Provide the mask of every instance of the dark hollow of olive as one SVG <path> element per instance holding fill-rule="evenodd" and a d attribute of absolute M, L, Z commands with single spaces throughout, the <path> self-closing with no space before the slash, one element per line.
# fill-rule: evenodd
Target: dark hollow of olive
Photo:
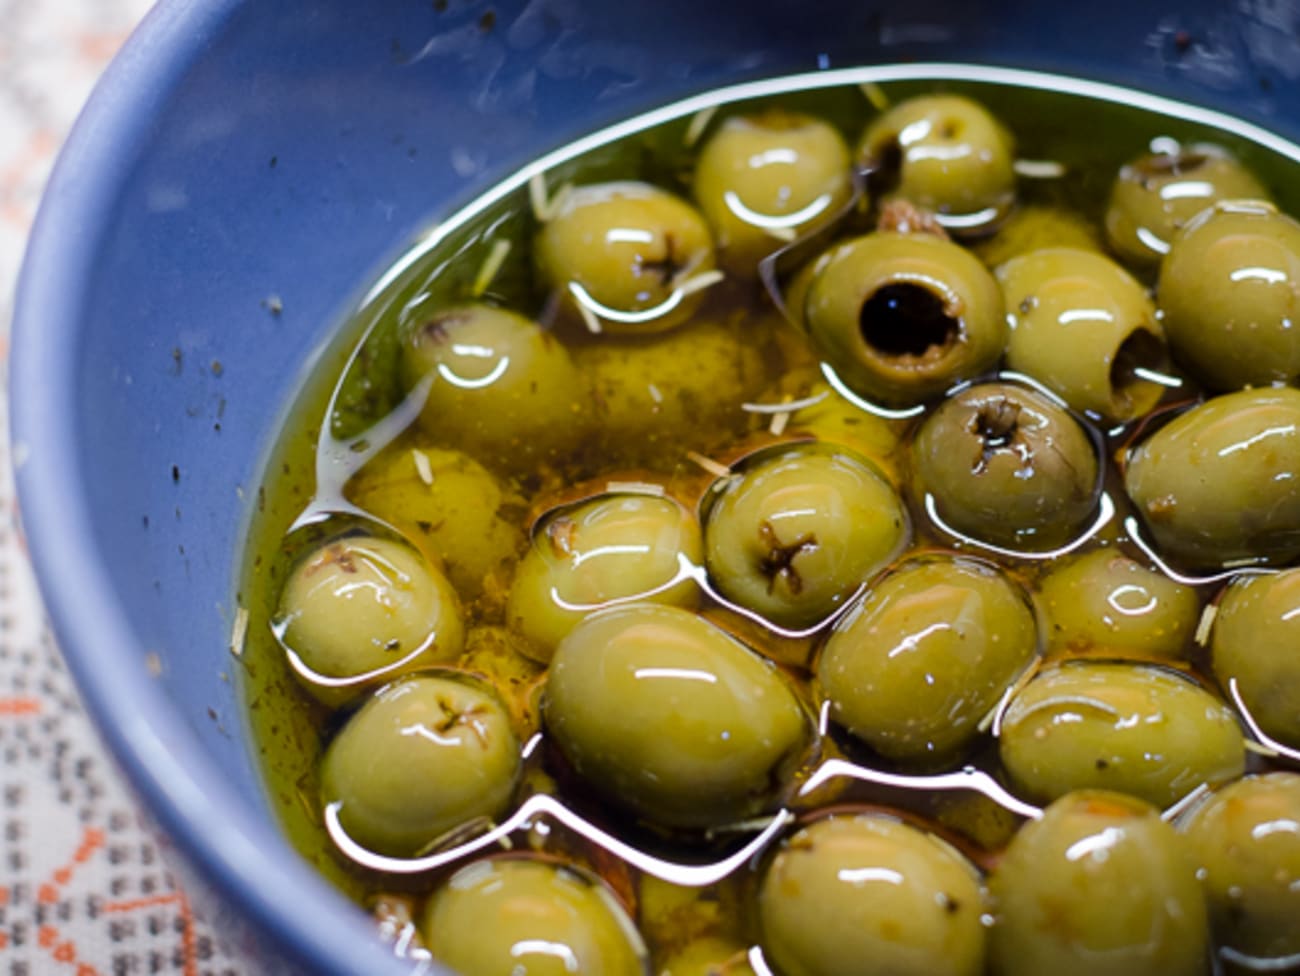
<path fill-rule="evenodd" d="M 933 348 L 942 348 L 952 345 L 960 336 L 960 323 L 950 312 L 943 298 L 923 286 L 909 283 L 899 283 L 882 286 L 864 302 L 860 314 L 860 323 L 864 341 L 884 355 L 921 357 Z"/>

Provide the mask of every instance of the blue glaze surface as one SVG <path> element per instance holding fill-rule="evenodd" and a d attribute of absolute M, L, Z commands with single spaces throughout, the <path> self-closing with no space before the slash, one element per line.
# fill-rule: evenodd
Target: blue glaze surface
<path fill-rule="evenodd" d="M 359 915 L 297 859 L 272 824 L 243 724 L 228 646 L 240 535 L 257 496 L 256 478 L 272 434 L 330 331 L 369 277 L 402 250 L 427 223 L 541 153 L 616 119 L 722 84 L 807 70 L 923 59 L 986 63 L 1041 69 L 1129 85 L 1231 112 L 1293 137 L 1300 133 L 1300 0 L 1055 5 L 1012 2 L 997 8 L 936 0 L 886 5 L 809 0 L 796 14 L 782 2 L 603 4 L 582 0 L 454 0 L 438 3 L 163 1 L 110 69 L 64 151 L 38 218 L 19 290 L 12 363 L 14 435 L 25 524 L 56 632 L 89 706 L 141 797 L 216 894 L 264 940 L 257 972 L 402 973 L 372 942 Z"/>

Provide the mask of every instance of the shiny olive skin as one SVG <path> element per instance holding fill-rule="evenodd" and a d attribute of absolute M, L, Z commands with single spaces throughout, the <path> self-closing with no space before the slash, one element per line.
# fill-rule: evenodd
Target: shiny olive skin
<path fill-rule="evenodd" d="M 871 169 L 883 171 L 883 179 L 896 178 L 894 193 L 934 213 L 951 234 L 977 234 L 987 232 L 1007 214 L 1015 200 L 1014 143 L 1008 131 L 979 103 L 957 95 L 930 95 L 911 98 L 898 104 L 869 124 L 858 146 L 858 161 Z"/>
<path fill-rule="evenodd" d="M 1048 654 L 1089 654 L 1171 660 L 1185 658 L 1191 649 L 1201 607 L 1195 591 L 1141 564 L 1114 549 L 1102 548 L 1051 566 L 1039 582 L 1036 601 Z"/>
<path fill-rule="evenodd" d="M 1290 570 L 1278 574 L 1240 578 L 1227 589 L 1217 608 L 1210 643 L 1213 672 L 1222 687 L 1235 683 L 1244 705 L 1258 726 L 1269 736 L 1290 747 L 1300 749 L 1300 570 Z"/>
<path fill-rule="evenodd" d="M 422 381 L 430 383 L 419 421 L 433 444 L 465 450 L 495 469 L 514 470 L 561 457 L 583 438 L 585 385 L 563 344 L 537 324 L 513 312 L 475 303 L 441 311 L 404 333 L 401 366 L 407 389 Z"/>
<path fill-rule="evenodd" d="M 1040 820 L 1027 822 L 1013 839 L 988 880 L 993 920 L 990 936 L 990 972 L 995 976 L 1097 976 L 1203 976 L 1208 970 L 1209 941 L 1205 907 L 1188 845 L 1150 806 L 1133 798 L 1096 789 L 1067 794 L 1048 807 Z"/>
<path fill-rule="evenodd" d="M 366 535 L 332 540 L 312 550 L 295 565 L 281 592 L 273 628 L 282 645 L 291 655 L 292 672 L 312 695 L 328 705 L 339 706 L 367 690 L 409 671 L 456 658 L 464 644 L 464 627 L 457 595 L 441 572 L 409 546 L 393 540 Z"/>
<path fill-rule="evenodd" d="M 1099 251 L 1102 246 L 1096 230 L 1091 223 L 1079 214 L 1061 207 L 1039 204 L 1028 204 L 1017 207 L 993 235 L 971 244 L 971 250 L 989 267 L 994 268 L 1015 257 L 1043 248 L 1066 247 L 1076 249 Z"/>
<path fill-rule="evenodd" d="M 677 291 L 688 278 L 713 269 L 715 261 L 712 237 L 704 218 L 689 202 L 651 184 L 633 181 L 618 181 L 571 188 L 558 203 L 558 210 L 545 222 L 534 243 L 534 255 L 543 281 L 562 295 L 564 306 L 574 309 L 581 303 L 597 318 L 603 331 L 637 334 L 664 330 L 685 321 L 698 303 L 698 296 L 683 296 Z"/>
<path fill-rule="evenodd" d="M 1036 625 L 1023 593 L 994 567 L 966 558 L 937 557 L 910 562 L 875 583 L 847 615 L 837 622 L 817 661 L 816 674 L 824 697 L 831 703 L 830 717 L 889 759 L 932 764 L 951 760 L 969 746 L 980 722 L 1033 657 L 1037 648 Z"/>
<path fill-rule="evenodd" d="M 338 820 L 351 839 L 372 852 L 395 857 L 414 857 L 446 833 L 480 818 L 498 818 L 508 808 L 521 768 L 520 746 L 503 703 L 485 684 L 448 672 L 411 675 L 383 687 L 351 717 L 327 747 L 321 766 L 321 787 L 324 804 L 339 803 Z"/>
<path fill-rule="evenodd" d="M 1176 235 L 1195 216 L 1220 200 L 1267 199 L 1265 188 L 1241 163 L 1220 147 L 1209 144 L 1191 144 L 1143 154 L 1122 167 L 1112 187 L 1104 221 L 1107 242 L 1126 264 L 1137 267 L 1158 265 Z"/>
<path fill-rule="evenodd" d="M 1218 790 L 1191 813 L 1180 826 L 1193 851 L 1208 904 L 1216 941 L 1236 955 L 1259 960 L 1289 960 L 1292 966 L 1300 963 L 1300 828 L 1300 775 L 1292 772 L 1277 772 L 1244 778 Z"/>
<path fill-rule="evenodd" d="M 1038 550 L 1063 542 L 1078 533 L 1098 503 L 1098 462 L 1095 447 L 1081 426 L 1066 410 L 1039 392 L 1003 382 L 974 385 L 948 399 L 923 421 L 912 446 L 912 463 L 918 489 L 931 497 L 939 519 L 952 530 L 995 545 Z"/>
<path fill-rule="evenodd" d="M 467 601 L 477 599 L 486 590 L 505 588 L 514 561 L 527 543 L 521 516 L 527 506 L 524 498 L 467 454 L 403 441 L 379 454 L 348 482 L 344 493 L 351 502 L 398 529 L 442 561 L 448 580 Z"/>
<path fill-rule="evenodd" d="M 842 445 L 872 462 L 887 475 L 892 474 L 893 459 L 905 428 L 901 423 L 866 411 L 839 394 L 826 383 L 819 380 L 803 386 L 801 400 L 815 401 L 791 413 L 784 432 L 795 436 L 809 435 L 824 443 Z"/>
<path fill-rule="evenodd" d="M 551 663 L 542 715 L 551 738 L 575 771 L 597 792 L 648 821 L 668 827 L 707 828 L 740 821 L 768 809 L 784 790 L 811 742 L 811 723 L 788 684 L 771 664 L 707 621 L 682 608 L 636 603 L 592 614 L 562 640 Z"/>
<path fill-rule="evenodd" d="M 1042 671 L 1012 699 L 1001 720 L 999 752 L 1004 769 L 1021 794 L 1036 802 L 1052 801 L 1074 790 L 1094 788 L 1126 793 L 1163 808 L 1169 806 L 1202 784 L 1216 784 L 1242 775 L 1246 763 L 1242 731 L 1230 709 L 1190 679 L 1162 667 L 1130 663 L 1071 661 Z"/>
<path fill-rule="evenodd" d="M 466 976 L 649 976 L 648 954 L 639 934 L 617 898 L 602 881 L 572 867 L 557 862 L 523 857 L 498 857 L 477 862 L 460 869 L 432 894 L 421 916 L 421 932 L 435 960 Z"/>
<path fill-rule="evenodd" d="M 1169 345 L 1177 360 L 1199 381 L 1216 392 L 1295 382 L 1300 378 L 1300 223 L 1267 204 L 1253 201 L 1226 201 L 1198 215 L 1174 239 L 1160 267 L 1158 298 Z"/>
<path fill-rule="evenodd" d="M 549 660 L 557 643 L 585 617 L 606 606 L 633 600 L 692 607 L 699 602 L 701 591 L 689 570 L 703 563 L 703 544 L 696 516 L 671 498 L 613 492 L 552 513 L 536 528 L 533 543 L 519 563 L 507 607 L 507 619 L 512 628 L 528 639 L 527 652 L 542 663 Z"/>
<path fill-rule="evenodd" d="M 888 406 L 906 407 L 934 398 L 962 380 L 973 378 L 991 369 L 1002 355 L 1008 334 L 1001 291 L 990 272 L 974 256 L 956 244 L 931 235 L 877 232 L 832 247 L 808 286 L 801 311 L 795 318 L 804 321 L 816 350 L 855 393 Z"/>
<path fill-rule="evenodd" d="M 763 955 L 782 976 L 975 976 L 984 972 L 986 935 L 981 919 L 983 896 L 977 871 L 960 853 L 930 834 L 884 815 L 833 815 L 810 824 L 781 844 L 762 878 L 757 897 Z"/>
<path fill-rule="evenodd" d="M 1272 564 L 1289 562 L 1300 555 L 1300 487 L 1294 475 L 1300 468 L 1300 390 L 1282 388 L 1243 391 L 1214 398 L 1192 408 L 1131 449 L 1124 471 L 1124 485 L 1162 556 L 1192 567 L 1214 567 L 1244 561 Z"/>
<path fill-rule="evenodd" d="M 812 626 L 838 609 L 868 578 L 888 564 L 910 537 L 908 514 L 891 486 L 868 462 L 841 448 L 803 445 L 760 455 L 721 482 L 704 519 L 705 558 L 710 580 L 724 597 L 782 627 L 796 629 Z"/>
<path fill-rule="evenodd" d="M 996 269 L 1011 326 L 1006 358 L 1007 368 L 1031 376 L 1061 397 L 1071 408 L 1112 420 L 1127 421 L 1147 413 L 1162 398 L 1166 387 L 1139 372 L 1168 373 L 1169 361 L 1155 307 L 1144 288 L 1122 267 L 1096 251 L 1059 247 L 1040 249 L 1013 259 Z"/>
<path fill-rule="evenodd" d="M 723 121 L 700 149 L 692 182 L 693 194 L 714 234 L 719 264 L 732 274 L 751 278 L 756 275 L 758 262 L 767 255 L 830 221 L 842 208 L 852 194 L 850 151 L 840 134 L 827 122 L 810 116 L 774 108 L 757 114 L 731 116 Z"/>

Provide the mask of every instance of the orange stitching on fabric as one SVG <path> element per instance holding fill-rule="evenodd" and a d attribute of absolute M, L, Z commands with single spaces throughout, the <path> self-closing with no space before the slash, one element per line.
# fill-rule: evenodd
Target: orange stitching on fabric
<path fill-rule="evenodd" d="M 169 893 L 147 897 L 106 903 L 101 907 L 104 913 L 119 913 L 154 907 L 175 904 L 182 923 L 181 939 L 182 947 L 182 964 L 184 976 L 197 976 L 197 944 L 193 913 L 188 899 L 182 890 L 178 889 Z"/>
<path fill-rule="evenodd" d="M 42 702 L 38 699 L 27 697 L 12 697 L 10 698 L 0 698 L 0 716 L 23 716 L 39 714 L 42 708 Z"/>

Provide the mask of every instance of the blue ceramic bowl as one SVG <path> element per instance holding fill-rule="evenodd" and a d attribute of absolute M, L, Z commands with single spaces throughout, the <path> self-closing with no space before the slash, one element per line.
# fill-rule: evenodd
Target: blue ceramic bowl
<path fill-rule="evenodd" d="M 26 532 L 57 634 L 91 711 L 141 798 L 227 911 L 235 937 L 259 954 L 256 970 L 338 974 L 403 972 L 372 940 L 360 915 L 313 875 L 278 834 L 251 756 L 228 648 L 240 541 L 272 434 L 328 336 L 362 285 L 427 223 L 531 158 L 616 119 L 726 83 L 830 67 L 922 60 L 974 62 L 1047 70 L 1124 84 L 1232 112 L 1292 136 L 1300 132 L 1300 101 L 1290 94 L 1300 62 L 1300 6 L 1293 0 L 998 4 L 913 0 L 905 5 L 809 0 L 798 8 L 778 0 L 610 4 L 586 0 L 441 0 L 434 2 L 163 0 L 109 70 L 64 150 L 40 214 L 20 286 L 12 363 L 14 435 Z"/>

